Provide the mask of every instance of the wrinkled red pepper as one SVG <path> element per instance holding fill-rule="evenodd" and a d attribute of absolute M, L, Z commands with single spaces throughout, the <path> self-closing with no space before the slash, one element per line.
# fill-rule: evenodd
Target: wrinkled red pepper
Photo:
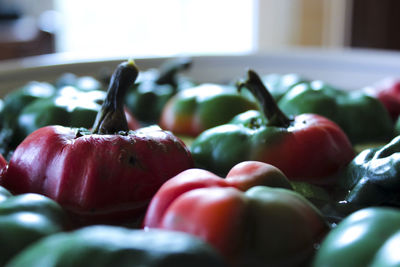
<path fill-rule="evenodd" d="M 292 191 L 289 181 L 281 171 L 273 166 L 265 163 L 253 161 L 247 161 L 235 165 L 224 179 L 208 171 L 200 169 L 192 169 L 182 172 L 165 183 L 156 194 L 150 204 L 144 220 L 144 227 L 182 231 L 195 235 L 211 244 L 234 266 L 268 266 L 272 265 L 281 266 L 297 266 L 305 263 L 314 252 L 314 246 L 327 231 L 328 227 L 318 210 L 302 196 Z"/>
<path fill-rule="evenodd" d="M 49 126 L 39 129 L 31 134 L 18 146 L 10 160 L 8 168 L 2 180 L 2 185 L 17 194 L 31 192 L 43 194 L 59 202 L 72 216 L 78 224 L 107 223 L 124 223 L 128 221 L 139 220 L 143 215 L 151 198 L 164 182 L 175 175 L 193 166 L 190 153 L 181 140 L 156 126 L 143 128 L 136 131 L 129 131 L 123 109 L 123 99 L 128 88 L 135 80 L 138 74 L 138 70 L 132 60 L 119 65 L 112 76 L 106 99 L 98 115 L 92 133 L 88 130 L 56 126 Z"/>

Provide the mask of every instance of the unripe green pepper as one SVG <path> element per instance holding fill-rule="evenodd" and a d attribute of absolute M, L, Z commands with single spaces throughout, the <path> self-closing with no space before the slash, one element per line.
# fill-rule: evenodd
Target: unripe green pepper
<path fill-rule="evenodd" d="M 182 266 L 201 267 L 223 267 L 225 265 L 221 258 L 210 246 L 198 239 L 190 235 L 177 232 L 158 230 L 133 230 L 125 228 L 113 226 L 92 226 L 77 230 L 73 232 L 57 234 L 41 240 L 18 255 L 5 266 L 10 267 L 24 267 L 28 266 L 33 267 L 91 267 L 116 266 L 114 267 L 131 266 L 178 267 Z"/>
<path fill-rule="evenodd" d="M 296 115 L 304 113 L 313 113 L 321 115 L 330 119 L 338 124 L 343 130 L 349 138 L 352 144 L 386 142 L 392 138 L 394 129 L 392 120 L 388 112 L 380 101 L 360 90 L 354 91 L 346 91 L 335 88 L 320 81 L 311 81 L 313 82 L 302 83 L 295 86 L 291 89 L 279 100 L 278 105 L 287 115 Z"/>
<path fill-rule="evenodd" d="M 66 86 L 72 86 L 78 89 L 83 91 L 98 90 L 107 90 L 106 85 L 101 82 L 101 81 L 97 79 L 92 76 L 78 76 L 72 73 L 64 73 L 59 77 L 55 83 L 56 88 L 60 89 Z"/>
<path fill-rule="evenodd" d="M 163 108 L 169 99 L 179 91 L 189 87 L 193 87 L 195 84 L 187 78 L 178 75 L 183 71 L 191 67 L 191 60 L 187 58 L 177 58 L 168 60 L 157 69 L 152 69 L 139 73 L 138 79 L 133 86 L 130 87 L 125 100 L 125 104 L 132 113 L 143 125 L 158 124 L 161 113 Z"/>
<path fill-rule="evenodd" d="M 106 96 L 106 92 L 102 90 L 93 89 L 98 87 L 92 78 L 86 77 L 89 83 L 75 81 L 75 86 L 67 85 L 57 88 L 46 83 L 30 83 L 30 85 L 12 93 L 5 98 L 5 105 L 2 113 L 4 117 L 4 125 L 0 135 L 2 154 L 9 158 L 14 150 L 24 139 L 28 135 L 39 128 L 50 125 L 60 125 L 70 127 L 81 127 L 90 128 Z M 135 130 L 140 126 L 130 113 L 125 110 L 125 114 L 128 121 L 129 129 Z"/>
<path fill-rule="evenodd" d="M 338 224 L 324 239 L 313 261 L 312 266 L 337 267 L 337 266 L 346 267 L 360 267 L 364 266 L 377 267 L 386 266 L 384 267 L 400 266 L 400 259 L 399 255 L 400 249 L 400 210 L 392 208 L 374 207 L 360 210 L 353 213 Z"/>
<path fill-rule="evenodd" d="M 48 98 L 52 96 L 56 93 L 56 89 L 51 83 L 33 81 L 28 83 L 24 86 L 6 95 L 3 101 L 0 116 L 1 121 L 0 140 L 0 153 L 8 159 L 8 153 L 15 148 L 11 145 L 15 129 L 16 119 L 19 115 L 22 109 L 28 105 L 36 100 Z"/>
<path fill-rule="evenodd" d="M 65 213 L 56 202 L 42 195 L 29 193 L 16 196 L 12 196 L 5 188 L 0 187 L 0 245 L 1 249 L 0 258 L 0 265 L 2 266 L 13 256 L 34 242 L 45 236 L 53 234 L 62 231 L 68 227 Z"/>
<path fill-rule="evenodd" d="M 34 131 L 42 127 L 49 125 L 61 125 L 69 127 L 81 127 L 90 128 L 97 114 L 100 109 L 106 95 L 106 91 L 95 90 L 83 91 L 71 86 L 66 86 L 58 90 L 57 94 L 51 97 L 34 101 L 21 110 L 17 119 L 12 144 L 14 148 L 27 136 Z"/>
<path fill-rule="evenodd" d="M 277 101 L 279 101 L 283 96 L 287 92 L 292 88 L 298 84 L 306 82 L 308 82 L 308 80 L 298 74 L 292 73 L 285 74 L 281 75 L 281 74 L 272 73 L 272 74 L 265 75 L 261 77 L 262 81 L 269 90 L 273 98 Z"/>
<path fill-rule="evenodd" d="M 345 173 L 340 181 L 340 185 L 349 192 L 345 197 L 346 202 L 362 207 L 376 205 L 400 206 L 400 197 L 399 193 L 400 187 L 400 136 L 396 136 L 392 141 L 380 148 L 372 148 L 364 150 L 353 159 L 348 166 Z"/>

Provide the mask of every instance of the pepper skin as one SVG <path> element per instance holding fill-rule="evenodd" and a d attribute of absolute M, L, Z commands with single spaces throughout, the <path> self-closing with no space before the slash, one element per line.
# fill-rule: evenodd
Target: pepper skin
<path fill-rule="evenodd" d="M 37 194 L 25 194 L 14 196 L 4 188 L 0 186 L 0 244 L 1 248 L 0 259 L 0 265 L 3 266 L 12 257 L 34 242 L 48 235 L 51 235 L 64 230 L 68 227 L 65 214 L 61 207 L 54 201 L 44 196 Z"/>
<path fill-rule="evenodd" d="M 157 126 L 144 128 L 129 132 L 123 109 L 123 101 L 126 90 L 136 79 L 138 71 L 132 60 L 119 65 L 113 75 L 106 99 L 97 117 L 92 131 L 81 128 L 72 128 L 60 126 L 47 126 L 39 129 L 32 133 L 18 146 L 9 162 L 8 168 L 2 180 L 2 184 L 12 192 L 18 194 L 28 192 L 34 192 L 43 194 L 57 201 L 69 212 L 77 223 L 123 223 L 127 221 L 139 220 L 144 213 L 148 203 L 153 195 L 164 182 L 178 173 L 194 165 L 189 151 L 181 141 L 169 132 L 163 131 Z"/>
<path fill-rule="evenodd" d="M 302 196 L 290 190 L 290 184 L 285 176 L 276 168 L 271 165 L 259 162 L 243 162 L 234 167 L 225 179 L 205 170 L 199 169 L 192 169 L 184 171 L 168 181 L 162 186 L 150 203 L 144 222 L 144 228 L 158 228 L 190 233 L 209 243 L 221 253 L 232 266 L 298 266 L 305 263 L 314 253 L 313 247 L 328 230 L 327 225 L 317 209 Z"/>
<path fill-rule="evenodd" d="M 363 207 L 381 205 L 395 206 L 400 207 L 400 197 L 399 193 L 400 187 L 400 162 L 399 158 L 400 154 L 400 136 L 396 136 L 392 141 L 380 148 L 372 148 L 364 150 L 354 158 L 352 162 L 349 164 L 345 173 L 340 181 L 340 185 L 349 193 L 345 197 L 346 202 Z"/>
<path fill-rule="evenodd" d="M 8 159 L 8 154 L 11 150 L 15 149 L 15 146 L 9 143 L 13 143 L 12 139 L 13 139 L 15 130 L 16 118 L 18 118 L 20 111 L 25 107 L 36 100 L 40 99 L 44 99 L 53 96 L 56 92 L 56 88 L 49 83 L 32 81 L 28 83 L 24 86 L 12 92 L 7 94 L 4 99 L 1 111 L 0 117 L 2 126 L 0 132 L 0 153 Z"/>
<path fill-rule="evenodd" d="M 226 86 L 214 84 L 202 84 L 202 85 L 181 91 L 168 101 L 162 112 L 160 123 L 161 128 L 171 131 L 175 134 L 194 137 L 209 128 L 226 123 L 234 117 L 235 115 L 245 111 L 258 108 L 257 104 L 245 97 L 237 93 L 236 89 L 231 86 Z"/>
<path fill-rule="evenodd" d="M 298 84 L 306 82 L 309 80 L 299 75 L 294 73 L 284 74 L 283 75 L 279 74 L 272 73 L 272 74 L 265 75 L 261 77 L 262 81 L 264 84 L 269 90 L 273 98 L 277 101 L 279 101 L 283 96 L 285 94 L 292 88 Z"/>
<path fill-rule="evenodd" d="M 4 112 L 8 116 L 2 131 L 9 134 L 6 139 L 2 140 L 2 145 L 5 151 L 4 152 L 7 158 L 24 139 L 28 135 L 39 128 L 50 125 L 60 125 L 70 127 L 83 127 L 87 128 L 91 127 L 94 120 L 101 107 L 106 95 L 104 91 L 92 89 L 92 87 L 87 85 L 79 85 L 82 87 L 66 86 L 57 89 L 52 94 L 43 92 L 46 88 L 51 92 L 50 88 L 44 87 L 45 84 L 32 83 L 32 85 L 21 92 L 12 94 L 6 98 L 6 104 Z M 134 130 L 139 128 L 140 126 L 136 119 L 126 109 L 126 116 L 129 123 L 129 129 Z M 11 118 L 8 114 L 9 110 L 15 115 Z M 34 89 L 41 93 L 40 97 L 33 97 L 38 93 Z"/>
<path fill-rule="evenodd" d="M 348 91 L 337 89 L 320 81 L 313 81 L 308 83 L 304 83 L 297 85 L 290 90 L 279 100 L 278 105 L 285 114 L 290 115 L 297 115 L 307 113 L 319 114 L 337 123 L 343 130 L 351 141 L 353 145 L 367 143 L 371 143 L 388 142 L 393 136 L 394 127 L 388 112 L 380 101 L 360 90 Z"/>
<path fill-rule="evenodd" d="M 190 235 L 184 233 L 161 230 L 153 230 L 149 231 L 135 230 L 113 226 L 91 226 L 68 233 L 57 234 L 41 240 L 12 259 L 7 265 L 7 267 L 24 267 L 28 266 L 33 267 L 86 267 L 127 266 L 182 267 L 192 266 L 193 267 L 222 267 L 226 266 L 221 257 L 208 245 L 204 242 Z"/>
<path fill-rule="evenodd" d="M 70 127 L 81 127 L 88 128 L 92 126 L 93 122 L 101 108 L 101 105 L 104 101 L 106 94 L 104 91 L 96 90 L 82 91 L 71 86 L 67 86 L 60 89 L 56 96 L 49 98 L 35 101 L 23 109 L 21 111 L 18 118 L 15 133 L 18 144 L 29 134 L 42 127 L 50 125 L 60 125 Z M 139 125 L 130 113 L 126 112 L 127 121 L 129 119 L 132 124 L 128 126 L 131 131 L 139 128 Z"/>
<path fill-rule="evenodd" d="M 249 88 L 259 101 L 263 109 L 264 115 L 257 111 L 249 111 L 238 115 L 229 123 L 205 131 L 196 138 L 191 145 L 191 151 L 196 167 L 207 169 L 220 175 L 225 175 L 236 163 L 247 160 L 255 160 L 265 162 L 276 166 L 292 180 L 299 180 L 317 183 L 326 183 L 325 177 L 335 174 L 349 163 L 354 156 L 354 151 L 347 137 L 335 123 L 324 117 L 313 114 L 303 114 L 290 119 L 281 112 L 255 72 L 250 70 L 248 73 L 249 77 L 245 82 L 239 84 L 239 87 Z"/>
<path fill-rule="evenodd" d="M 65 87 L 67 86 L 71 86 L 76 88 L 82 91 L 100 90 L 103 91 L 107 89 L 108 88 L 104 88 L 104 84 L 97 79 L 92 76 L 82 76 L 80 77 L 72 73 L 64 73 L 59 77 L 55 83 L 56 88 L 60 89 Z M 107 83 L 109 82 L 108 80 Z"/>
<path fill-rule="evenodd" d="M 377 98 L 385 107 L 389 113 L 393 121 L 396 121 L 400 114 L 400 80 L 396 78 L 390 78 L 388 77 L 368 87 L 364 88 L 365 92 L 370 95 Z"/>
<path fill-rule="evenodd" d="M 373 208 L 368 208 L 357 211 L 344 219 L 339 225 L 329 233 L 323 241 L 313 261 L 313 266 L 317 267 L 322 266 L 360 267 L 365 266 L 377 267 L 379 266 L 392 267 L 400 265 L 400 260 L 399 256 L 400 250 L 400 210 L 392 208 L 375 207 Z"/>
<path fill-rule="evenodd" d="M 168 60 L 158 69 L 152 69 L 139 73 L 138 79 L 133 86 L 130 87 L 126 97 L 126 105 L 132 113 L 143 125 L 158 124 L 162 110 L 169 99 L 177 93 L 177 92 L 186 88 L 195 86 L 195 83 L 184 77 L 178 75 L 182 71 L 189 69 L 191 66 L 192 61 L 187 58 L 178 58 Z"/>

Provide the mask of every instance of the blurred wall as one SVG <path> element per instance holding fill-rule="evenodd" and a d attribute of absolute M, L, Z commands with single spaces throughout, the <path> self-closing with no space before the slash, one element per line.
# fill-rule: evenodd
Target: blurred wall
<path fill-rule="evenodd" d="M 295 46 L 304 46 L 319 47 L 338 48 L 348 46 L 351 30 L 351 22 L 352 0 L 258 0 L 256 12 L 257 16 L 257 28 L 256 44 L 257 50 L 261 51 L 265 50 Z"/>

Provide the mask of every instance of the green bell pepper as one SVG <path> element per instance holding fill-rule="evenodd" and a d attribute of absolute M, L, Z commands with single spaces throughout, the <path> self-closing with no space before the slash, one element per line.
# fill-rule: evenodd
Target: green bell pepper
<path fill-rule="evenodd" d="M 381 102 L 377 99 L 360 90 L 352 91 L 345 91 L 333 87 L 320 81 L 313 81 L 311 82 L 298 84 L 291 89 L 279 100 L 278 105 L 287 115 L 296 115 L 304 113 L 313 113 L 321 115 L 330 119 L 338 124 L 345 132 L 353 144 L 385 142 L 389 141 L 393 136 L 394 128 L 393 123 L 389 114 Z"/>
<path fill-rule="evenodd" d="M 29 193 L 16 196 L 12 196 L 5 188 L 0 187 L 0 245 L 1 249 L 0 258 L 0 265 L 2 266 L 12 257 L 29 245 L 43 237 L 49 235 L 62 231 L 69 227 L 65 213 L 57 203 L 50 199 L 42 195 Z"/>
<path fill-rule="evenodd" d="M 283 74 L 279 74 L 273 73 L 271 74 L 265 75 L 261 77 L 261 79 L 264 84 L 268 89 L 275 100 L 278 101 L 292 88 L 297 85 L 301 83 L 308 82 L 308 79 L 305 78 L 298 74 L 293 73 Z"/>
<path fill-rule="evenodd" d="M 356 156 L 348 166 L 346 171 L 340 180 L 340 186 L 349 193 L 345 197 L 346 202 L 362 207 L 376 205 L 400 206 L 400 197 L 399 193 L 400 187 L 400 136 L 396 136 L 392 141 L 380 148 L 372 148 L 364 150 Z"/>
<path fill-rule="evenodd" d="M 26 266 L 35 267 L 50 267 L 54 266 L 61 267 L 75 267 L 130 266 L 164 266 L 221 267 L 225 265 L 220 256 L 207 244 L 191 235 L 172 231 L 154 230 L 135 230 L 114 226 L 91 226 L 68 233 L 57 234 L 41 240 L 18 255 L 5 266 L 10 267 Z"/>
<path fill-rule="evenodd" d="M 72 86 L 79 89 L 84 91 L 97 90 L 102 90 L 106 91 L 108 82 L 103 83 L 97 79 L 92 76 L 78 76 L 72 73 L 64 73 L 56 80 L 55 84 L 56 88 L 62 88 L 66 86 Z"/>
<path fill-rule="evenodd" d="M 22 109 L 31 103 L 39 99 L 45 99 L 55 95 L 57 90 L 52 84 L 45 82 L 41 82 L 33 81 L 28 83 L 24 86 L 14 91 L 7 94 L 4 98 L 2 107 L 0 115 L 1 124 L 0 137 L 0 154 L 4 155 L 7 158 L 9 158 L 9 153 L 12 149 L 13 145 L 11 145 L 16 125 L 16 118 L 18 118 L 20 113 Z"/>
<path fill-rule="evenodd" d="M 17 116 L 4 127 L 3 131 L 9 134 L 8 138 L 2 142 L 6 157 L 18 146 L 27 135 L 44 126 L 51 125 L 61 125 L 71 127 L 83 127 L 90 128 L 104 100 L 106 92 L 98 90 L 83 91 L 71 86 L 65 86 L 49 97 L 44 97 L 33 100 L 20 109 Z"/>
<path fill-rule="evenodd" d="M 61 88 L 55 96 L 48 98 L 36 100 L 22 109 L 17 120 L 14 136 L 16 142 L 13 144 L 18 144 L 29 134 L 35 130 L 44 126 L 51 125 L 61 125 L 69 127 L 81 127 L 90 128 L 106 96 L 106 92 L 98 90 L 83 91 L 71 86 L 68 86 Z"/>
<path fill-rule="evenodd" d="M 312 266 L 337 267 L 337 266 L 344 267 L 348 266 L 353 267 L 364 266 L 377 267 L 386 266 L 384 267 L 400 266 L 400 210 L 392 208 L 375 207 L 360 210 L 353 213 L 340 222 L 324 239 L 313 261 Z"/>
<path fill-rule="evenodd" d="M 143 125 L 158 124 L 162 110 L 168 100 L 179 91 L 183 89 L 195 86 L 195 83 L 185 77 L 179 75 L 180 71 L 187 70 L 191 65 L 191 60 L 187 58 L 179 58 L 168 60 L 158 69 L 151 69 L 140 73 L 137 81 L 130 89 L 127 93 L 125 103 L 128 108 L 132 113 Z"/>

